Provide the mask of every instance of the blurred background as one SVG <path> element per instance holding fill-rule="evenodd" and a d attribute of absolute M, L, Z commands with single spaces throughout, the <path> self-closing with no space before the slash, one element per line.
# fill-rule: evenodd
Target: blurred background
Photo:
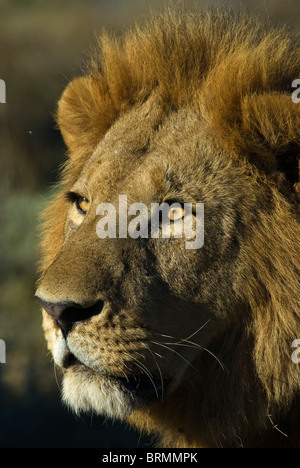
<path fill-rule="evenodd" d="M 136 21 L 145 21 L 152 12 L 173 4 L 159 0 L 0 0 L 0 78 L 6 82 L 6 102 L 0 104 L 0 337 L 6 344 L 6 364 L 0 364 L 0 447 L 31 447 L 36 448 L 57 447 L 81 447 L 110 448 L 151 447 L 152 440 L 140 436 L 122 424 L 114 423 L 90 416 L 76 418 L 60 401 L 59 384 L 51 358 L 47 351 L 41 327 L 41 316 L 39 308 L 34 299 L 36 275 L 37 247 L 39 239 L 38 226 L 39 213 L 51 195 L 58 173 L 58 169 L 65 157 L 65 147 L 53 119 L 57 101 L 68 82 L 80 73 L 87 51 L 93 46 L 96 34 L 104 29 L 120 34 Z M 218 3 L 222 7 L 243 8 L 275 23 L 285 24 L 298 33 L 300 25 L 300 2 L 295 0 L 233 0 Z M 213 1 L 192 0 L 191 4 L 204 9 L 217 3 Z"/>

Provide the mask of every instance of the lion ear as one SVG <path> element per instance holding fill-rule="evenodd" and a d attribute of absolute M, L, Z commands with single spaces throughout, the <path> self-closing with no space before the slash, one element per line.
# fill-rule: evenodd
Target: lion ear
<path fill-rule="evenodd" d="M 117 116 L 117 111 L 112 102 L 107 85 L 101 76 L 85 76 L 73 80 L 67 87 L 63 93 L 58 105 L 56 117 L 57 123 L 72 158 L 72 152 L 78 149 L 93 150 L 101 138 L 115 120 Z"/>
<path fill-rule="evenodd" d="M 284 173 L 287 180 L 292 183 L 297 192 L 299 189 L 299 173 L 300 167 L 299 163 L 300 149 L 300 105 L 295 104 L 289 95 L 279 94 L 270 94 L 250 95 L 243 98 L 242 105 L 242 118 L 241 145 L 246 145 L 247 156 L 251 162 L 267 173 L 279 172 Z"/>

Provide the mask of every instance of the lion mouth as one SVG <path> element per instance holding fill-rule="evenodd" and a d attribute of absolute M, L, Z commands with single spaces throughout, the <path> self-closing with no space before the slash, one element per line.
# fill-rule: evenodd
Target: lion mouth
<path fill-rule="evenodd" d="M 110 383 L 112 386 L 117 387 L 124 393 L 128 395 L 132 401 L 142 404 L 154 400 L 162 400 L 167 387 L 169 386 L 170 379 L 156 378 L 149 375 L 133 375 L 121 377 L 107 373 L 100 373 L 90 368 L 80 361 L 77 357 L 70 353 L 65 359 L 63 368 L 66 370 L 74 366 L 81 367 L 82 369 L 89 370 L 94 373 L 95 373 L 103 380 Z"/>

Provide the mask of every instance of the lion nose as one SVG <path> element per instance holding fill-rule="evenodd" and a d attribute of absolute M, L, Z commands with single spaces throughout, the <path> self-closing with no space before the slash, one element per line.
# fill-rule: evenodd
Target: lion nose
<path fill-rule="evenodd" d="M 65 338 L 71 330 L 73 326 L 78 324 L 89 319 L 93 316 L 100 314 L 103 308 L 104 303 L 100 300 L 96 302 L 91 305 L 84 305 L 69 301 L 54 303 L 48 302 L 37 296 L 35 297 L 41 304 L 44 310 L 52 317 L 55 322 L 60 328 Z"/>

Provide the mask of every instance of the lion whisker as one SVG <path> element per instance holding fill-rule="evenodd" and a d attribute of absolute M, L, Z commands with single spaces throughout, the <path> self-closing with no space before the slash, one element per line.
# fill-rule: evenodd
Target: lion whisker
<path fill-rule="evenodd" d="M 150 348 L 147 347 L 147 350 L 148 348 L 150 352 L 151 351 L 152 354 L 154 354 L 160 358 L 162 358 L 162 359 L 165 357 L 160 354 L 152 350 L 150 350 Z"/>
<path fill-rule="evenodd" d="M 132 364 L 134 364 L 141 370 L 145 373 L 151 382 L 154 388 L 156 395 L 157 398 L 159 398 L 158 391 L 157 389 L 151 373 L 148 368 L 137 359 L 127 353 L 126 354 L 131 358 L 129 359 L 136 361 Z"/>
<path fill-rule="evenodd" d="M 152 343 L 165 348 L 177 355 L 182 359 L 190 366 L 196 371 L 198 372 L 198 369 L 197 369 L 187 360 L 179 353 L 175 350 L 162 343 L 153 341 L 150 342 Z"/>
<path fill-rule="evenodd" d="M 138 362 L 136 362 L 135 365 L 139 368 L 146 374 L 153 386 L 155 391 L 156 397 L 157 398 L 159 398 L 158 391 L 154 381 L 152 377 L 150 372 L 143 366 Z"/>
<path fill-rule="evenodd" d="M 57 370 L 58 366 L 54 363 L 53 362 L 54 366 L 54 374 L 56 383 L 59 390 L 61 391 L 61 388 L 60 384 L 58 380 L 57 374 Z"/>
<path fill-rule="evenodd" d="M 270 414 L 268 414 L 268 417 L 274 429 L 275 429 L 283 435 L 283 436 L 288 437 L 288 435 L 281 430 L 279 429 L 277 424 L 274 424 L 273 420 L 272 419 Z"/>
<path fill-rule="evenodd" d="M 160 377 L 162 389 L 161 394 L 162 392 L 161 399 L 163 402 L 164 392 L 164 386 L 162 374 L 161 369 L 155 358 L 151 349 L 147 346 L 146 348 L 150 353 L 158 369 L 158 371 L 160 375 Z M 158 356 L 160 356 L 159 354 Z"/>
<path fill-rule="evenodd" d="M 161 336 L 165 338 L 173 339 L 178 341 L 180 342 L 186 340 L 188 340 L 194 336 L 200 331 L 209 323 L 211 319 L 208 319 L 205 323 L 194 332 L 192 334 L 185 338 L 180 338 L 169 335 L 164 334 L 159 332 L 155 330 L 150 330 L 153 332 L 160 335 Z"/>
<path fill-rule="evenodd" d="M 189 336 L 188 337 L 183 339 L 184 340 L 188 340 L 194 336 L 200 331 L 209 323 L 211 319 L 208 319 L 204 324 L 193 333 Z"/>
<path fill-rule="evenodd" d="M 159 335 L 163 337 L 163 338 L 167 338 L 177 340 L 177 338 L 173 336 L 169 335 L 163 334 L 154 330 L 151 331 L 154 332 L 154 333 Z"/>
<path fill-rule="evenodd" d="M 121 371 L 123 374 L 127 382 L 129 382 L 129 379 L 126 373 L 122 368 Z M 128 368 L 122 360 L 121 363 L 121 364 L 127 368 L 128 370 Z"/>
<path fill-rule="evenodd" d="M 195 348 L 208 352 L 211 356 L 215 358 L 220 365 L 223 371 L 226 371 L 227 369 L 225 365 L 222 362 L 213 352 L 206 348 L 196 343 L 195 343 L 188 341 L 187 340 L 187 344 L 179 342 L 171 343 L 167 343 L 165 344 L 171 345 L 182 346 L 186 347 Z"/>
<path fill-rule="evenodd" d="M 222 370 L 226 371 L 227 369 L 223 362 L 211 351 L 205 347 L 204 347 L 197 343 L 190 341 L 190 339 L 194 336 L 200 331 L 208 324 L 211 319 L 208 319 L 205 323 L 194 332 L 186 338 L 177 338 L 173 336 L 160 333 L 154 330 L 151 331 L 165 338 L 176 340 L 175 342 L 166 342 L 163 344 L 167 345 L 171 345 L 184 346 L 188 347 L 188 345 L 192 345 L 189 347 L 194 347 L 199 349 L 205 351 L 214 357 L 220 365 L 222 369 Z M 185 346 L 184 342 L 189 344 Z"/>

